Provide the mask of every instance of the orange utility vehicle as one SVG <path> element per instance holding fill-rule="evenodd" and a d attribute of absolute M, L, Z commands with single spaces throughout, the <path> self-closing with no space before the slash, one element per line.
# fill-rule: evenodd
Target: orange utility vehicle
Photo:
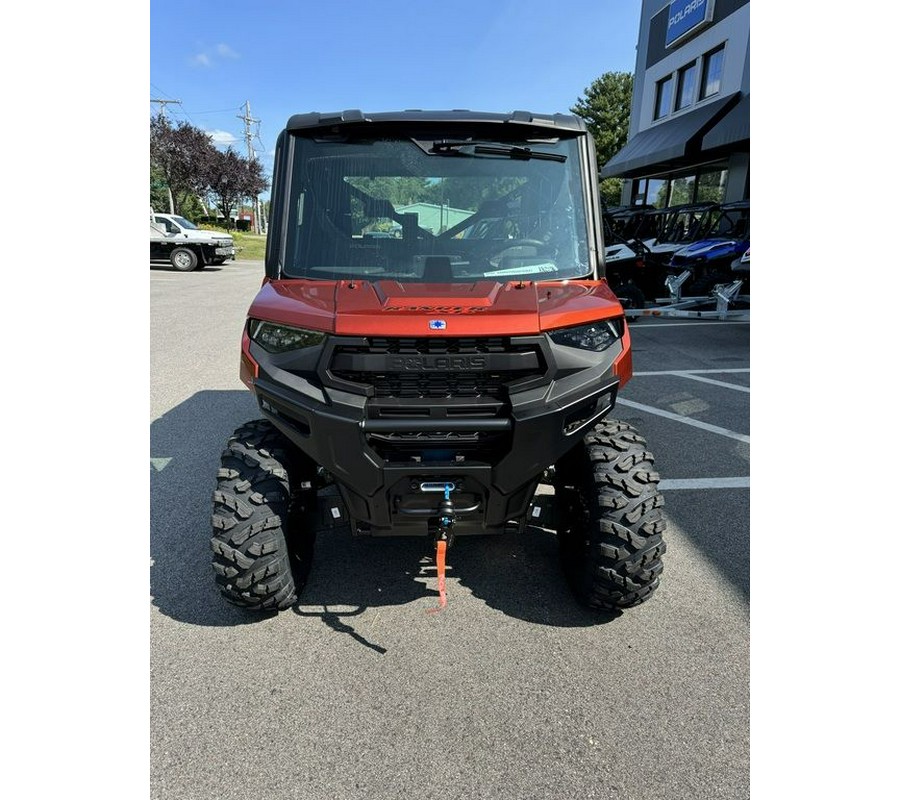
<path fill-rule="evenodd" d="M 292 116 L 277 142 L 264 282 L 249 311 L 242 343 L 240 375 L 257 399 L 262 417 L 237 429 L 223 453 L 214 500 L 212 548 L 216 581 L 225 598 L 248 609 L 277 610 L 294 605 L 306 578 L 323 510 L 361 536 L 415 535 L 433 545 L 443 606 L 446 550 L 458 535 L 504 533 L 534 523 L 557 530 L 564 573 L 579 600 L 592 608 L 618 610 L 646 601 L 659 583 L 665 544 L 659 478 L 645 441 L 631 425 L 609 419 L 618 392 L 633 374 L 630 338 L 622 307 L 605 280 L 594 143 L 580 118 L 562 115 L 411 111 L 367 114 L 355 111 Z M 553 487 L 553 524 L 539 516 L 536 493 L 541 483 Z M 318 492 L 326 482 L 335 484 L 340 502 L 329 502 Z"/>

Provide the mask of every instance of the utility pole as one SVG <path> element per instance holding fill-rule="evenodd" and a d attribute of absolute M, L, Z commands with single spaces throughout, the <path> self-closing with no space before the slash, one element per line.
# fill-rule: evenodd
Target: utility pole
<path fill-rule="evenodd" d="M 181 100 L 155 99 L 151 98 L 150 102 L 159 104 L 160 107 L 159 112 L 161 117 L 166 118 L 166 104 L 181 104 Z M 169 213 L 174 215 L 174 201 L 171 188 L 167 186 L 169 206 Z"/>
<path fill-rule="evenodd" d="M 151 98 L 150 102 L 153 103 L 159 104 L 160 108 L 159 112 L 161 116 L 166 117 L 166 111 L 165 106 L 168 104 L 181 104 L 180 100 L 159 99 L 155 99 Z"/>
<path fill-rule="evenodd" d="M 253 134 L 250 127 L 253 122 L 258 124 L 262 121 L 255 119 L 251 116 L 249 99 L 245 103 L 245 110 L 243 115 L 238 115 L 238 119 L 243 120 L 245 125 L 244 136 L 247 148 L 248 158 L 251 161 L 255 160 L 255 152 L 252 145 Z M 258 195 L 254 199 L 254 230 L 256 234 L 261 234 L 260 217 L 260 207 Z"/>

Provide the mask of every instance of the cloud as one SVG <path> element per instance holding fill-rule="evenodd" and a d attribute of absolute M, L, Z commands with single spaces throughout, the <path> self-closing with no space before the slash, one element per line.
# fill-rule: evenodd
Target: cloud
<path fill-rule="evenodd" d="M 236 144 L 239 140 L 234 135 L 226 131 L 220 130 L 206 131 L 211 137 L 213 142 L 216 146 L 225 147 Z"/>
<path fill-rule="evenodd" d="M 193 65 L 206 68 L 210 68 L 214 66 L 221 60 L 227 59 L 230 60 L 239 59 L 240 55 L 226 43 L 220 43 L 211 48 L 205 47 L 190 58 L 190 63 Z"/>

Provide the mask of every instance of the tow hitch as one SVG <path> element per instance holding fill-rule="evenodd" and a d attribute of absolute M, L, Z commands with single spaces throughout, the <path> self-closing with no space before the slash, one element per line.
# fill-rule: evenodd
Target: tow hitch
<path fill-rule="evenodd" d="M 445 608 L 447 604 L 446 591 L 446 551 L 453 541 L 453 525 L 456 519 L 455 509 L 450 494 L 455 484 L 447 482 L 443 486 L 444 497 L 439 506 L 434 530 L 435 550 L 435 560 L 437 572 L 439 599 L 439 607 L 428 610 L 433 613 Z"/>

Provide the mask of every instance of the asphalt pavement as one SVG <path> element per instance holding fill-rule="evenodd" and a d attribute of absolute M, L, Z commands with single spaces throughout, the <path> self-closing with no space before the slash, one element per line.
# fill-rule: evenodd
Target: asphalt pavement
<path fill-rule="evenodd" d="M 151 797 L 160 800 L 264 797 L 309 800 L 597 798 L 672 800 L 749 797 L 749 322 L 644 318 L 631 326 L 635 376 L 622 392 L 614 416 L 638 426 L 655 453 L 666 503 L 667 550 L 661 587 L 650 601 L 611 620 L 577 606 L 559 572 L 554 534 L 534 527 L 517 536 L 458 539 L 448 558 L 448 607 L 437 615 L 434 568 L 425 542 L 407 539 L 353 539 L 343 530 L 321 533 L 309 582 L 298 606 L 273 617 L 258 617 L 225 604 L 214 587 L 209 543 L 211 499 L 220 452 L 234 427 L 259 416 L 251 395 L 238 380 L 240 335 L 247 308 L 263 278 L 261 263 L 239 261 L 189 274 L 156 264 L 150 270 L 151 316 Z"/>

